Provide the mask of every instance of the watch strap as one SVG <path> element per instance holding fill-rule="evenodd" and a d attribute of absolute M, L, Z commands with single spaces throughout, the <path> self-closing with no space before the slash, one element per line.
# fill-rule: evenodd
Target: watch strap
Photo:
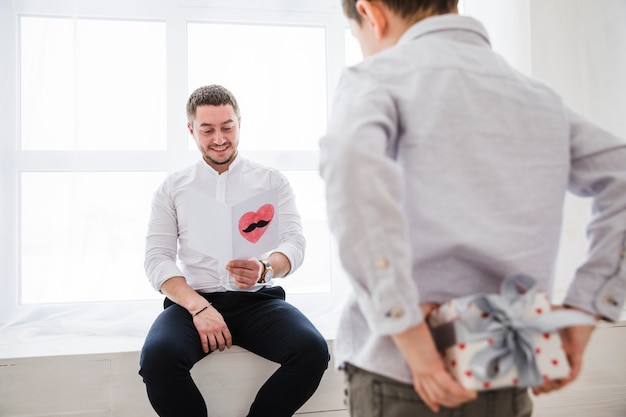
<path fill-rule="evenodd" d="M 263 260 L 259 259 L 259 262 L 262 264 L 263 268 L 261 275 L 257 282 L 257 283 L 264 284 L 266 283 L 266 279 L 268 272 L 272 269 L 271 265 L 268 260 Z"/>

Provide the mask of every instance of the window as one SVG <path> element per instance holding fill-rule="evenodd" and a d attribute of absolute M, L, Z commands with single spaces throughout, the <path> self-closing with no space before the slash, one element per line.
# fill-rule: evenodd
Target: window
<path fill-rule="evenodd" d="M 327 223 L 322 180 L 318 176 L 318 141 L 325 128 L 334 89 L 344 66 L 358 63 L 362 58 L 358 44 L 349 31 L 337 0 L 238 0 L 158 0 L 147 3 L 136 0 L 100 2 L 50 2 L 43 0 L 16 0 L 0 7 L 0 132 L 0 324 L 19 312 L 41 318 L 53 312 L 85 311 L 99 304 L 101 317 L 122 316 L 131 310 L 159 311 L 161 296 L 150 287 L 143 271 L 144 234 L 152 193 L 167 174 L 197 160 L 198 155 L 186 129 L 185 104 L 189 93 L 200 84 L 222 83 L 236 94 L 242 109 L 241 152 L 250 158 L 279 168 L 289 179 L 295 191 L 308 243 L 305 263 L 293 278 L 283 282 L 291 300 L 332 336 L 337 315 L 348 288 Z M 586 246 L 582 227 L 589 215 L 588 201 L 568 198 L 561 250 L 557 267 L 556 301 L 561 296 Z M 486 10 L 479 0 L 460 1 L 460 12 L 477 13 Z M 487 28 L 503 46 L 512 32 L 500 36 L 498 24 Z M 525 68 L 531 68 L 530 55 L 523 51 L 516 55 Z M 523 32 L 512 45 L 530 45 L 528 32 Z M 490 22 L 500 22 L 500 13 Z M 505 52 L 518 49 L 504 46 Z"/>
<path fill-rule="evenodd" d="M 317 151 L 319 138 L 325 132 L 327 111 L 326 68 L 326 29 L 322 26 L 253 25 L 202 23 L 187 23 L 188 41 L 188 89 L 190 94 L 197 86 L 217 83 L 229 87 L 237 98 L 242 111 L 241 150 L 288 151 Z M 218 59 L 221 65 L 214 65 Z"/>
<path fill-rule="evenodd" d="M 143 256 L 143 243 L 141 238 L 145 233 L 145 218 L 149 212 L 149 203 L 152 193 L 163 178 L 163 173 L 147 172 L 22 172 L 20 177 L 21 211 L 20 233 L 21 249 L 20 275 L 21 279 L 20 302 L 24 304 L 71 303 L 132 300 L 157 298 L 158 294 L 146 284 L 141 260 Z"/>
<path fill-rule="evenodd" d="M 7 90 L 17 103 L 13 116 L 18 122 L 12 140 L 3 139 L 2 173 L 3 177 L 2 200 L 16 203 L 3 209 L 8 216 L 0 243 L 6 249 L 15 241 L 17 250 L 7 251 L 0 268 L 8 284 L 1 296 L 0 323 L 21 312 L 38 319 L 54 313 L 72 311 L 78 316 L 95 303 L 118 318 L 135 309 L 159 310 L 162 297 L 149 285 L 143 270 L 144 237 L 152 194 L 168 173 L 188 165 L 200 157 L 186 129 L 185 105 L 189 93 L 200 85 L 219 83 L 234 91 L 242 110 L 241 154 L 281 169 L 294 188 L 307 240 L 307 258 L 294 277 L 282 282 L 291 300 L 316 321 L 337 313 L 347 288 L 326 221 L 323 185 L 318 173 L 318 140 L 325 130 L 329 99 L 344 63 L 343 44 L 331 41 L 343 37 L 345 21 L 331 1 L 268 2 L 261 7 L 253 0 L 209 6 L 195 4 L 193 0 L 174 2 L 163 0 L 143 9 L 137 4 L 116 0 L 100 6 L 78 4 L 55 6 L 43 1 L 14 1 L 14 23 L 1 31 L 15 41 L 16 60 L 6 63 L 18 69 L 15 90 Z M 334 319 L 321 329 L 332 337 Z M 11 120 L 6 115 L 1 124 L 10 133 Z"/>
<path fill-rule="evenodd" d="M 113 301 L 155 298 L 157 294 L 135 278 L 143 275 L 141 261 L 143 245 L 140 238 L 144 233 L 141 220 L 149 210 L 147 202 L 164 174 L 152 172 L 130 172 L 121 167 L 118 156 L 124 155 L 132 161 L 129 151 L 165 150 L 166 143 L 165 22 L 83 19 L 21 16 L 19 20 L 20 32 L 20 147 L 24 163 L 19 172 L 20 229 L 19 302 L 25 304 Z M 73 159 L 98 158 L 98 167 L 75 167 Z M 120 152 L 114 158 L 107 152 Z M 85 154 L 81 151 L 93 151 L 98 153 Z"/>
<path fill-rule="evenodd" d="M 65 151 L 109 151 L 164 150 L 166 143 L 166 41 L 165 37 L 166 27 L 164 22 L 107 20 L 23 16 L 19 18 L 20 32 L 20 141 L 22 150 Z"/>

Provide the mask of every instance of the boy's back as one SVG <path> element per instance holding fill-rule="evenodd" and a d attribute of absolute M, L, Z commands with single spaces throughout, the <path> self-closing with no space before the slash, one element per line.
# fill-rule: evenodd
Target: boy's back
<path fill-rule="evenodd" d="M 626 142 L 587 122 L 564 106 L 559 97 L 542 85 L 519 74 L 491 50 L 485 29 L 475 19 L 454 15 L 455 0 L 343 0 L 344 10 L 367 60 L 342 74 L 326 136 L 321 139 L 321 174 L 325 181 L 330 225 L 339 244 L 341 259 L 355 290 L 343 315 L 335 345 L 335 362 L 346 369 L 355 415 L 370 416 L 372 401 L 386 404 L 384 415 L 428 415 L 426 408 L 455 407 L 477 397 L 475 392 L 464 390 L 445 370 L 423 318 L 430 308 L 457 296 L 497 291 L 505 277 L 523 272 L 537 279 L 539 290 L 551 290 L 566 190 L 593 198 L 597 211 L 589 227 L 590 253 L 574 278 L 564 304 L 599 318 L 618 320 L 626 294 L 626 265 L 623 257 L 626 232 Z M 468 404 L 475 416 L 493 408 L 499 416 L 530 416 L 530 400 L 525 389 L 512 388 L 493 395 L 480 395 Z M 533 388 L 537 392 L 549 392 L 575 380 L 582 363 L 582 353 L 594 326 L 571 326 L 562 330 L 563 345 L 573 370 L 570 377 Z M 375 399 L 371 399 L 373 386 L 382 386 Z"/>

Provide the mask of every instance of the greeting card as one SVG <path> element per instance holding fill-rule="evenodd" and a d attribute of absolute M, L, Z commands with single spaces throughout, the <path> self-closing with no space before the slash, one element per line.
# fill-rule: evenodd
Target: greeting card
<path fill-rule="evenodd" d="M 224 266 L 228 261 L 236 259 L 248 259 L 256 257 L 277 247 L 279 243 L 278 212 L 278 195 L 277 190 L 272 189 L 232 205 L 221 202 L 195 191 L 190 191 L 186 197 L 186 224 L 189 246 L 201 253 L 217 259 Z"/>

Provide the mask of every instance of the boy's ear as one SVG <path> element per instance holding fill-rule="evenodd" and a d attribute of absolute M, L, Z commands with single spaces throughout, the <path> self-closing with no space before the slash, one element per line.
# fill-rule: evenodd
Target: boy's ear
<path fill-rule="evenodd" d="M 377 39 L 381 39 L 385 35 L 388 25 L 387 10 L 383 2 L 364 0 L 358 0 L 356 4 L 357 10 L 364 20 L 363 24 L 366 24 L 371 26 Z"/>

